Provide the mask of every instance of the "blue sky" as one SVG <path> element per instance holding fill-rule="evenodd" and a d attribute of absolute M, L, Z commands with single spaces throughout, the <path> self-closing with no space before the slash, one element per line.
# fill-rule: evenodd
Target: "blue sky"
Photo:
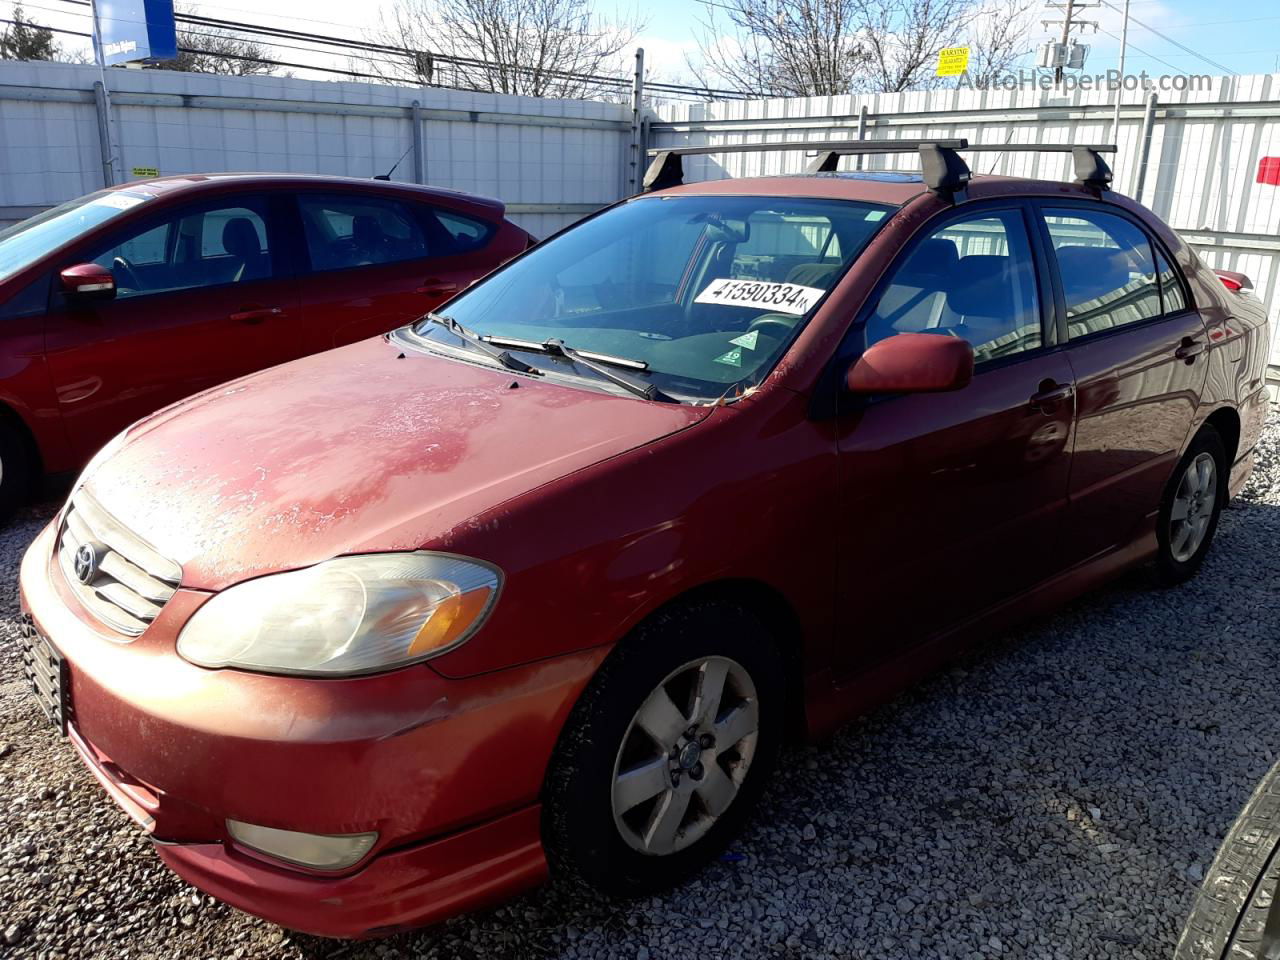
<path fill-rule="evenodd" d="M 1131 0 L 1132 16 L 1200 54 L 1238 73 L 1280 73 L 1280 5 L 1274 0 L 1236 0 L 1229 4 L 1207 4 L 1198 0 Z M 355 5 L 348 0 L 275 0 L 255 6 L 248 0 L 188 3 L 198 13 L 358 37 L 377 21 L 377 10 L 392 0 Z M 647 0 L 641 10 L 648 23 L 640 40 L 651 64 L 668 80 L 689 79 L 684 66 L 686 55 L 697 56 L 698 17 L 703 8 L 697 0 Z M 1133 22 L 1126 72 L 1219 74 L 1219 70 Z M 1122 15 L 1105 4 L 1123 5 L 1123 0 L 1104 0 L 1103 7 L 1084 10 L 1083 17 L 1100 20 L 1102 31 L 1081 38 L 1092 46 L 1087 69 L 1092 74 L 1115 67 L 1119 43 L 1120 25 Z M 28 14 L 46 23 L 71 29 L 86 29 L 82 8 L 71 7 L 57 0 L 25 0 Z M 1037 25 L 1032 32 L 1033 43 L 1049 35 Z M 11 0 L 0 0 L 0 12 L 8 9 Z M 1024 61 L 1028 67 L 1034 60 L 1029 54 Z M 614 9 L 611 0 L 600 9 Z M 1045 10 L 1044 17 L 1056 15 Z"/>

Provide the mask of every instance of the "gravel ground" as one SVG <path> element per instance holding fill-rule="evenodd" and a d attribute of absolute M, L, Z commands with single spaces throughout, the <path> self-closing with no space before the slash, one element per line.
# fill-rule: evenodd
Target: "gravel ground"
<path fill-rule="evenodd" d="M 612 905 L 553 887 L 423 933 L 353 945 L 291 934 L 202 896 L 163 869 L 144 839 L 42 721 L 19 682 L 13 585 L 21 552 L 54 507 L 33 508 L 0 535 L 0 794 L 8 800 L 0 819 L 0 955 L 43 957 L 358 958 L 393 957 L 842 958 L 1155 958 L 1169 955 L 1192 894 L 1228 826 L 1280 749 L 1280 725 L 1271 722 L 1280 693 L 1274 650 L 1280 622 L 1280 424 L 1271 423 L 1255 479 L 1223 518 L 1215 549 L 1196 581 L 1177 590 L 1155 591 L 1137 574 L 1026 630 L 976 651 L 819 747 L 790 751 L 753 827 L 729 856 L 680 889 L 654 900 Z"/>

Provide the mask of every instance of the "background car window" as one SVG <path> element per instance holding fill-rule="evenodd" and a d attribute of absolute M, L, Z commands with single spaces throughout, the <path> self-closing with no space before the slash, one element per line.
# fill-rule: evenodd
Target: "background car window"
<path fill-rule="evenodd" d="M 259 201 L 243 202 L 234 205 L 196 210 L 187 209 L 158 224 L 154 223 L 114 240 L 111 245 L 89 259 L 114 273 L 118 299 L 165 292 L 266 279 L 273 275 L 264 208 Z"/>
<path fill-rule="evenodd" d="M 464 253 L 483 248 L 494 230 L 492 223 L 437 209 L 433 209 L 430 214 L 452 241 L 451 253 Z"/>
<path fill-rule="evenodd" d="M 1186 300 L 1178 272 L 1162 253 L 1157 252 L 1156 261 L 1163 303 L 1163 312 L 1167 314 L 1180 312 L 1186 309 Z"/>
<path fill-rule="evenodd" d="M 1100 211 L 1070 211 L 1046 209 L 1044 213 L 1061 277 L 1067 312 L 1069 337 L 1076 338 L 1161 315 L 1160 294 L 1149 240 L 1141 230 L 1124 218 Z"/>
<path fill-rule="evenodd" d="M 298 199 L 311 266 L 316 272 L 398 262 L 427 257 L 430 253 L 422 225 L 408 204 L 386 198 L 303 194 Z"/>
<path fill-rule="evenodd" d="M 1034 264 L 1023 214 L 1015 209 L 948 223 L 925 238 L 897 267 L 867 323 L 867 345 L 899 333 L 936 333 L 962 337 L 974 347 L 976 361 L 980 362 L 1036 348 L 1042 344 L 1041 317 Z"/>

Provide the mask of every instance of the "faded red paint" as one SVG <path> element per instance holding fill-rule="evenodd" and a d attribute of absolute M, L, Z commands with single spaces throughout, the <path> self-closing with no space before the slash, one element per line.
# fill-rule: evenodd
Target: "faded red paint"
<path fill-rule="evenodd" d="M 23 603 L 72 664 L 75 729 L 85 756 L 114 795 L 150 815 L 166 861 L 196 886 L 279 923 L 327 935 L 360 936 L 434 920 L 520 890 L 543 876 L 537 807 L 543 773 L 566 715 L 608 651 L 644 617 L 693 589 L 725 589 L 747 604 L 771 597 L 772 624 L 795 662 L 794 686 L 808 731 L 819 736 L 938 664 L 964 642 L 1056 604 L 1151 556 L 1158 488 L 1200 424 L 1221 410 L 1237 412 L 1241 431 L 1230 487 L 1243 485 L 1265 414 L 1266 317 L 1221 285 L 1171 232 L 1131 200 L 1104 195 L 1149 223 L 1188 275 L 1197 312 L 1093 343 L 1089 351 L 1048 350 L 976 376 L 968 387 L 948 395 L 908 395 L 839 412 L 815 408 L 835 353 L 869 294 L 905 244 L 950 205 L 914 185 L 809 177 L 713 182 L 671 192 L 848 197 L 902 204 L 758 390 L 724 407 L 678 407 L 551 384 L 478 365 L 413 354 L 378 338 L 255 375 L 187 401 L 144 421 L 88 481 L 94 495 L 132 529 L 184 564 L 183 588 L 141 639 L 123 644 L 78 607 L 50 562 L 54 529 L 39 536 L 22 564 Z M 495 612 L 472 640 L 427 664 L 360 679 L 317 681 L 195 668 L 174 654 L 177 632 L 210 592 L 264 573 L 312 564 L 336 554 L 413 548 L 451 551 L 496 563 L 507 577 Z M 378 848 L 337 879 L 270 863 L 228 841 L 223 818 L 319 833 L 380 832 Z M 1077 186 L 979 177 L 969 197 L 1092 197 Z M 1173 360 L 1183 335 L 1205 336 L 1208 350 L 1149 383 L 1138 372 Z M 1049 383 L 1076 382 L 1078 400 L 1031 402 Z"/>

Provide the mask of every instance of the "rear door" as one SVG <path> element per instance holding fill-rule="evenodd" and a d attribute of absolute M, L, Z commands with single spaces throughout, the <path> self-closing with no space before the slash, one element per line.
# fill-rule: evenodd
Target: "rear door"
<path fill-rule="evenodd" d="M 118 295 L 107 302 L 75 301 L 56 291 L 47 326 L 47 364 L 74 455 L 83 460 L 123 427 L 161 407 L 203 389 L 293 357 L 288 326 L 297 316 L 297 300 L 293 277 L 279 252 L 283 244 L 271 199 L 262 194 L 245 194 L 168 207 L 147 219 L 117 231 L 89 249 L 72 254 L 59 267 L 91 260 L 113 271 Z"/>
<path fill-rule="evenodd" d="M 899 334 L 927 334 L 962 337 L 975 346 L 976 372 L 970 385 L 956 392 L 849 399 L 837 423 L 840 500 L 832 509 L 841 534 L 838 662 L 845 675 L 887 659 L 1023 591 L 1054 572 L 1068 485 L 1074 405 L 1072 369 L 1057 342 L 1042 257 L 1030 228 L 1031 208 L 1016 201 L 1008 204 L 967 204 L 922 232 L 877 289 L 863 324 L 854 329 L 865 345 Z"/>
<path fill-rule="evenodd" d="M 423 315 L 497 265 L 487 247 L 498 225 L 479 218 L 403 198 L 360 192 L 302 192 L 296 194 L 304 270 L 301 297 L 307 338 L 314 352 L 390 331 Z"/>
<path fill-rule="evenodd" d="M 1165 485 L 1188 436 L 1207 374 L 1206 329 L 1168 255 L 1134 218 L 1115 208 L 1088 202 L 1041 204 L 1040 221 L 1051 255 L 1070 362 L 1078 385 L 1076 436 L 1070 487 L 1070 520 L 1063 543 L 1064 558 L 1073 564 L 1131 540 L 1154 518 Z"/>

